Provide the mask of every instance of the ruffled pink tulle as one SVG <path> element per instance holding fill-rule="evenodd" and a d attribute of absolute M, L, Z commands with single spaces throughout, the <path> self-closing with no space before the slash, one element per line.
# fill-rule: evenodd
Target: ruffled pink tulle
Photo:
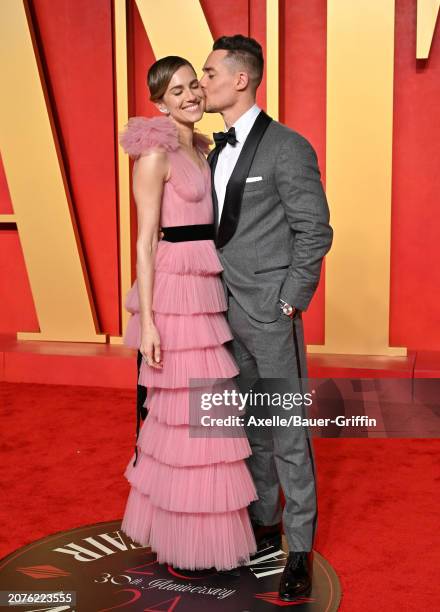
<path fill-rule="evenodd" d="M 193 413 L 190 412 L 190 397 L 187 389 L 172 389 L 158 388 L 151 391 L 145 405 L 158 422 L 170 425 L 183 425 L 192 424 L 192 426 L 199 422 L 200 416 L 200 408 L 194 403 L 199 401 L 200 395 L 194 390 L 192 391 L 194 404 Z M 201 390 L 212 393 L 222 392 L 225 387 L 224 381 L 221 378 L 217 389 L 213 384 Z M 231 436 L 234 435 L 234 431 L 231 427 Z"/>
<path fill-rule="evenodd" d="M 248 562 L 250 550 L 255 552 L 255 538 L 250 524 L 247 508 L 221 513 L 177 513 L 168 511 L 153 505 L 148 497 L 135 488 L 131 488 L 124 517 L 120 528 L 142 546 L 151 546 L 151 549 L 157 552 L 157 562 L 171 564 L 178 568 L 193 570 L 199 570 L 213 567 L 227 570 Z"/>
<path fill-rule="evenodd" d="M 153 301 L 153 311 L 162 313 L 179 314 L 215 313 L 227 310 L 226 296 L 220 279 L 215 276 L 206 276 L 192 275 L 170 274 L 158 271 L 155 275 Z M 139 296 L 136 280 L 127 294 L 125 304 L 126 309 L 132 313 L 139 312 Z"/>
<path fill-rule="evenodd" d="M 155 147 L 161 147 L 168 151 L 177 150 L 179 146 L 177 126 L 171 120 L 166 117 L 160 117 L 147 118 L 142 116 L 130 117 L 123 131 L 119 133 L 119 143 L 130 157 L 135 158 L 149 149 Z"/>
<path fill-rule="evenodd" d="M 255 488 L 246 463 L 242 461 L 213 463 L 204 465 L 171 466 L 166 463 L 161 463 L 145 453 L 141 452 L 135 467 L 130 463 L 127 468 L 125 475 L 131 484 L 141 492 L 149 496 L 151 501 L 154 505 L 170 511 L 181 512 L 224 512 L 238 509 L 247 505 L 256 498 Z"/>
<path fill-rule="evenodd" d="M 138 382 L 141 386 L 165 388 L 171 389 L 189 387 L 192 379 L 230 378 L 236 376 L 239 372 L 235 362 L 228 349 L 222 345 L 201 349 L 190 349 L 186 351 L 164 351 L 163 360 L 165 366 L 161 369 L 149 367 L 144 360 L 141 365 Z"/>
<path fill-rule="evenodd" d="M 149 426 L 141 429 L 138 441 L 138 447 L 146 454 L 150 454 L 156 461 L 173 466 L 199 466 L 209 464 L 225 462 L 234 462 L 250 456 L 251 450 L 246 437 L 191 437 L 192 432 L 203 434 L 201 430 L 203 426 L 190 428 L 186 425 L 167 425 L 158 421 L 154 414 L 149 411 L 148 418 L 150 422 Z M 218 435 L 222 433 L 219 427 Z"/>
<path fill-rule="evenodd" d="M 127 123 L 119 134 L 119 142 L 123 149 L 131 158 L 135 159 L 144 152 L 151 148 L 158 147 L 162 148 L 168 151 L 174 151 L 179 148 L 178 133 L 176 124 L 168 117 L 164 116 L 160 116 L 149 118 L 142 116 L 135 116 L 129 118 Z M 195 130 L 193 138 L 193 144 L 199 148 L 204 154 L 208 153 L 212 142 L 207 136 L 196 131 Z"/>
<path fill-rule="evenodd" d="M 212 241 L 195 241 L 176 243 L 161 241 L 158 245 L 157 253 L 155 259 L 155 270 L 168 273 L 187 275 L 218 275 L 223 269 Z"/>
<path fill-rule="evenodd" d="M 204 313 L 185 315 L 155 313 L 154 319 L 161 338 L 161 346 L 163 350 L 179 350 L 212 347 L 232 340 L 232 334 L 223 313 L 213 313 L 209 315 Z M 134 314 L 126 328 L 124 344 L 133 348 L 138 348 L 141 342 L 140 333 L 139 314 Z"/>

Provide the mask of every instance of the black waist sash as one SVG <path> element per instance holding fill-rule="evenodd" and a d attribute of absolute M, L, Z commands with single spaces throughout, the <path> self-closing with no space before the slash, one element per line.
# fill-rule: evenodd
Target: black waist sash
<path fill-rule="evenodd" d="M 202 240 L 214 240 L 215 235 L 214 224 L 193 224 L 195 225 L 178 226 L 162 227 L 161 230 L 164 235 L 162 239 L 167 241 L 176 242 Z"/>

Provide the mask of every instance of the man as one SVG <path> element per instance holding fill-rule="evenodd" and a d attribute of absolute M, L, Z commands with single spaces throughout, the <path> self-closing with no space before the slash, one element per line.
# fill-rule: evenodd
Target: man
<path fill-rule="evenodd" d="M 307 309 L 319 282 L 322 260 L 332 244 L 333 232 L 329 222 L 329 209 L 322 185 L 315 150 L 303 136 L 272 119 L 255 104 L 256 91 L 262 79 L 264 62 L 261 46 L 254 39 L 237 35 L 216 40 L 204 66 L 200 83 L 206 95 L 206 111 L 222 113 L 226 131 L 214 135 L 216 145 L 209 157 L 212 173 L 217 250 L 224 269 L 223 280 L 228 296 L 228 321 L 233 333 L 232 350 L 240 368 L 240 376 L 248 381 L 284 378 L 293 390 L 299 390 L 301 379 L 307 378 L 302 312 Z M 286 602 L 310 593 L 312 578 L 312 550 L 317 518 L 316 493 L 313 452 L 309 438 L 304 428 L 273 428 L 269 437 L 249 430 L 248 434 L 253 453 L 248 463 L 260 498 L 249 507 L 257 543 L 279 545 L 281 541 L 281 512 L 279 489 L 281 485 L 286 501 L 282 517 L 289 553 L 280 582 L 279 595 Z"/>

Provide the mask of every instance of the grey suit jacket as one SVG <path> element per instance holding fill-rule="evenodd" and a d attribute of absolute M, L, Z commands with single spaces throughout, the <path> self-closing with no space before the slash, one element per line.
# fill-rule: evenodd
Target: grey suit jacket
<path fill-rule="evenodd" d="M 329 208 L 321 180 L 316 153 L 309 141 L 297 132 L 270 118 L 262 111 L 256 120 L 245 142 L 227 187 L 221 220 L 216 237 L 216 244 L 223 269 L 223 282 L 238 302 L 250 316 L 261 322 L 273 322 L 280 317 L 279 297 L 302 311 L 307 309 L 319 282 L 323 258 L 330 248 L 333 240 L 333 231 L 329 223 Z M 214 175 L 217 154 L 214 148 L 208 158 Z M 212 179 L 215 219 L 218 214 L 217 197 Z M 246 182 L 247 176 L 263 178 L 254 182 Z"/>

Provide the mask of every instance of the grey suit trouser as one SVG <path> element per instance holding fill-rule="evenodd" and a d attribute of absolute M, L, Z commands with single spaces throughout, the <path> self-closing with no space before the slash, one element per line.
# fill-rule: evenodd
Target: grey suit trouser
<path fill-rule="evenodd" d="M 253 454 L 246 460 L 254 480 L 259 499 L 249 505 L 250 516 L 257 524 L 274 525 L 282 519 L 289 551 L 312 551 L 317 522 L 317 508 L 314 454 L 309 432 L 305 427 L 271 427 L 262 434 L 261 427 L 245 427 Z M 262 323 L 252 318 L 242 309 L 233 296 L 229 293 L 228 321 L 234 337 L 230 347 L 241 371 L 237 379 L 238 386 L 244 390 L 249 389 L 250 382 L 264 385 L 264 379 L 284 379 L 284 389 L 293 393 L 306 393 L 307 372 L 302 315 L 295 317 L 293 321 L 283 314 L 275 323 Z M 288 417 L 291 411 L 268 407 L 268 415 L 281 414 Z M 280 498 L 280 484 L 285 498 L 285 506 L 282 513 Z M 307 415 L 304 406 L 293 410 L 294 414 Z M 245 423 L 254 408 L 247 406 Z"/>

